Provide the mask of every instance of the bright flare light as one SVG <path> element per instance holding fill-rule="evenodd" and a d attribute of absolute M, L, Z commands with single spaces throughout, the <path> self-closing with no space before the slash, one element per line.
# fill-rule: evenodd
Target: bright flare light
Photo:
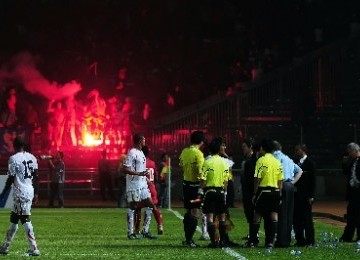
<path fill-rule="evenodd" d="M 83 141 L 83 145 L 86 146 L 98 146 L 102 144 L 103 142 L 102 138 L 96 139 L 90 134 L 86 132 L 85 134 L 84 132 Z"/>

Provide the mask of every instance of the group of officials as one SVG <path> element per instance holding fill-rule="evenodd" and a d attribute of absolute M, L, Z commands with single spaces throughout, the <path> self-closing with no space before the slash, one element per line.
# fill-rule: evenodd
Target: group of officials
<path fill-rule="evenodd" d="M 259 243 L 259 231 L 261 219 L 264 219 L 265 247 L 290 247 L 292 230 L 295 231 L 296 246 L 313 246 L 315 242 L 312 214 L 312 206 L 315 196 L 315 163 L 306 155 L 306 145 L 296 145 L 295 150 L 296 158 L 295 162 L 282 152 L 280 143 L 266 138 L 256 145 L 251 139 L 245 139 L 242 145 L 244 157 L 241 176 L 244 210 L 249 227 L 247 239 L 244 247 L 256 247 Z M 183 170 L 183 188 L 185 213 L 183 221 L 185 237 L 183 244 L 191 248 L 198 247 L 193 238 L 197 226 L 200 209 L 206 214 L 207 228 L 211 241 L 209 245 L 210 248 L 231 246 L 237 244 L 229 241 L 225 222 L 228 209 L 226 204 L 227 184 L 231 170 L 225 158 L 221 157 L 221 147 L 224 142 L 221 138 L 215 138 L 207 145 L 210 155 L 206 160 L 201 148 L 205 142 L 205 137 L 203 131 L 194 131 L 191 135 L 190 146 L 185 148 L 180 155 L 180 165 Z M 218 221 L 219 239 L 215 235 L 214 220 Z"/>
<path fill-rule="evenodd" d="M 291 231 L 293 227 L 297 246 L 312 246 L 315 242 L 312 215 L 312 206 L 315 196 L 315 163 L 306 155 L 306 145 L 296 145 L 295 150 L 296 158 L 295 162 L 281 152 L 281 145 L 276 141 L 265 139 L 256 145 L 251 139 L 245 139 L 242 145 L 244 157 L 241 180 L 245 215 L 249 226 L 249 233 L 245 247 L 256 247 L 259 243 L 259 235 L 260 221 L 264 218 L 265 240 L 265 246 L 270 248 L 274 246 L 283 247 L 289 246 L 291 241 Z M 225 247 L 236 244 L 229 240 L 227 232 L 226 221 L 229 215 L 226 203 L 227 187 L 232 164 L 224 151 L 225 143 L 222 138 L 214 138 L 208 145 L 209 156 L 205 159 L 201 148 L 205 142 L 205 134 L 201 131 L 194 131 L 191 135 L 190 146 L 183 149 L 180 156 L 180 165 L 183 170 L 183 188 L 185 213 L 183 221 L 185 237 L 183 244 L 191 248 L 198 247 L 193 238 L 198 222 L 200 208 L 206 216 L 207 228 L 210 238 L 209 248 Z M 8 178 L 0 195 L 1 201 L 13 187 L 13 206 L 10 216 L 10 225 L 0 249 L 0 254 L 7 254 L 17 231 L 19 221 L 23 225 L 29 246 L 27 254 L 35 256 L 40 255 L 30 218 L 32 203 L 36 203 L 38 196 L 38 166 L 36 157 L 25 150 L 26 146 L 22 138 L 16 137 L 13 142 L 15 153 L 9 158 L 8 169 Z M 149 233 L 151 216 L 156 207 L 154 201 L 156 197 L 151 188 L 151 168 L 147 168 L 146 157 L 144 153 L 145 137 L 141 134 L 134 134 L 133 139 L 134 146 L 129 150 L 121 170 L 126 174 L 126 196 L 129 207 L 127 214 L 128 232 L 127 239 L 138 239 L 135 229 L 134 215 L 140 204 L 145 208 L 145 217 L 141 235 L 145 238 L 152 239 L 157 238 Z M 341 238 L 342 242 L 351 242 L 356 231 L 358 241 L 360 237 L 360 208 L 359 204 L 360 184 L 360 146 L 355 143 L 350 143 L 347 147 L 348 158 L 344 164 L 344 170 L 348 177 L 348 192 L 347 225 Z M 156 218 L 162 218 L 160 212 Z M 219 237 L 215 236 L 218 228 Z"/>

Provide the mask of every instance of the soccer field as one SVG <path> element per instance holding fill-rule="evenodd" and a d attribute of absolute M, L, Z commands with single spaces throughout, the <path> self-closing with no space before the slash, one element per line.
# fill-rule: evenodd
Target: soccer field
<path fill-rule="evenodd" d="M 190 249 L 181 245 L 183 238 L 182 222 L 180 218 L 183 213 L 183 209 L 163 210 L 164 222 L 164 235 L 158 236 L 158 240 L 127 240 L 126 235 L 126 210 L 113 208 L 85 209 L 51 209 L 35 208 L 32 212 L 32 220 L 39 248 L 41 252 L 40 258 L 47 259 L 329 259 L 360 259 L 360 253 L 355 253 L 355 243 L 342 244 L 344 243 L 323 242 L 324 238 L 329 239 L 332 234 L 332 239 L 340 236 L 342 229 L 328 224 L 316 222 L 316 238 L 319 246 L 311 248 L 301 248 L 273 249 L 269 255 L 263 246 L 264 240 L 264 232 L 260 233 L 260 247 L 251 249 L 243 248 L 219 249 L 209 249 L 205 247 L 208 243 L 207 241 L 198 241 L 200 233 L 195 234 L 194 240 L 205 248 Z M 230 232 L 230 236 L 235 242 L 244 243 L 240 239 L 248 233 L 242 209 L 231 209 L 232 218 L 236 227 Z M 23 257 L 27 247 L 23 230 L 21 226 L 6 258 L 11 259 L 17 259 Z M 0 209 L 0 237 L 4 238 L 9 222 L 9 209 Z M 291 255 L 290 250 L 301 250 L 301 256 Z M 156 235 L 156 224 L 153 218 L 151 229 Z M 324 237 L 324 232 L 327 232 L 328 236 Z"/>

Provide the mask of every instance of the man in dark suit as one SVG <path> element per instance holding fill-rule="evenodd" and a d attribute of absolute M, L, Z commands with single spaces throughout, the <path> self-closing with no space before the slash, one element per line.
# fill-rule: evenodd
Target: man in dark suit
<path fill-rule="evenodd" d="M 252 200 L 253 193 L 254 187 L 254 179 L 255 167 L 257 159 L 258 146 L 256 146 L 256 151 L 254 151 L 254 146 L 255 144 L 253 138 L 245 138 L 242 144 L 242 150 L 244 158 L 242 164 L 241 178 L 242 192 L 242 197 L 244 212 L 249 228 L 251 223 L 253 223 L 254 213 L 254 206 Z M 248 240 L 248 236 L 244 238 Z"/>
<path fill-rule="evenodd" d="M 315 163 L 312 159 L 308 157 L 307 153 L 307 149 L 306 145 L 302 144 L 295 147 L 295 157 L 296 155 L 295 163 L 300 166 L 303 172 L 301 178 L 295 183 L 294 202 L 293 229 L 294 228 L 296 242 L 296 246 L 307 246 L 315 244 L 315 240 L 313 219 L 312 212 L 312 205 L 314 201 L 315 197 L 315 175 L 316 167 Z"/>
<path fill-rule="evenodd" d="M 360 240 L 360 177 L 360 165 L 359 161 L 360 155 L 360 146 L 357 144 L 352 142 L 347 145 L 347 151 L 348 155 L 347 159 L 343 163 L 344 174 L 347 176 L 347 200 L 348 200 L 346 221 L 347 221 L 344 231 L 340 239 L 341 242 L 353 242 L 353 238 L 356 229 L 356 241 Z"/>

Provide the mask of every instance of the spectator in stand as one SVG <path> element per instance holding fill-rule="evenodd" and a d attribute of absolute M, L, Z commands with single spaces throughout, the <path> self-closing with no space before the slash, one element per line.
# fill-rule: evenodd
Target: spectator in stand
<path fill-rule="evenodd" d="M 35 130 L 38 129 L 39 125 L 38 114 L 35 108 L 29 103 L 26 104 L 25 123 L 25 128 L 28 129 L 29 133 L 30 145 L 34 144 L 35 140 Z"/>
<path fill-rule="evenodd" d="M 130 97 L 126 97 L 125 100 L 125 102 L 122 107 L 121 112 L 120 125 L 122 126 L 123 132 L 124 135 L 127 136 L 130 134 L 131 129 L 131 116 L 134 112 L 133 109 L 133 105 Z"/>
<path fill-rule="evenodd" d="M 170 112 L 174 111 L 175 106 L 176 102 L 174 96 L 170 93 L 166 93 L 166 103 L 164 104 L 165 106 L 165 110 L 166 112 Z"/>
<path fill-rule="evenodd" d="M 124 67 L 120 69 L 118 73 L 117 83 L 116 90 L 123 90 L 125 86 L 125 81 L 127 77 L 127 69 L 128 68 Z"/>
<path fill-rule="evenodd" d="M 149 117 L 151 109 L 149 104 L 147 103 L 144 104 L 143 113 L 143 120 L 145 120 L 145 121 L 149 119 Z"/>
<path fill-rule="evenodd" d="M 61 147 L 63 134 L 66 118 L 67 113 L 65 109 L 63 109 L 62 102 L 60 101 L 55 102 L 53 99 L 49 103 L 47 111 L 50 115 L 50 117 L 48 123 L 48 139 L 50 146 L 49 148 L 55 148 L 57 151 Z M 54 102 L 56 107 L 53 107 Z"/>
<path fill-rule="evenodd" d="M 48 163 L 49 163 L 50 173 L 50 188 L 49 207 L 53 207 L 54 205 L 54 199 L 57 198 L 58 200 L 58 204 L 59 208 L 63 208 L 64 206 L 64 193 L 65 171 L 65 164 L 63 160 L 64 155 L 62 151 L 57 151 L 54 162 L 52 157 L 50 157 Z"/>
<path fill-rule="evenodd" d="M 67 116 L 68 120 L 67 125 L 68 131 L 70 135 L 71 143 L 72 146 L 76 146 L 77 145 L 76 128 L 76 103 L 77 103 L 74 96 L 71 96 L 66 99 L 66 106 L 68 115 Z"/>
<path fill-rule="evenodd" d="M 236 61 L 234 65 L 230 68 L 230 73 L 233 77 L 234 84 L 235 88 L 239 89 L 243 86 L 242 85 L 241 83 L 247 81 L 251 79 L 251 76 L 244 66 L 242 64 L 240 61 Z"/>
<path fill-rule="evenodd" d="M 17 119 L 16 109 L 17 97 L 15 88 L 10 88 L 6 97 L 5 102 L 6 106 L 5 107 L 1 112 L 0 117 L 0 127 L 9 127 L 7 128 L 15 127 L 17 123 L 18 117 Z"/>
<path fill-rule="evenodd" d="M 87 98 L 88 98 L 90 103 L 88 108 L 94 124 L 94 126 L 93 124 L 94 129 L 92 129 L 100 135 L 100 132 L 104 130 L 104 127 L 106 119 L 106 109 L 107 105 L 106 102 L 101 96 L 98 90 L 94 89 L 88 93 Z"/>

